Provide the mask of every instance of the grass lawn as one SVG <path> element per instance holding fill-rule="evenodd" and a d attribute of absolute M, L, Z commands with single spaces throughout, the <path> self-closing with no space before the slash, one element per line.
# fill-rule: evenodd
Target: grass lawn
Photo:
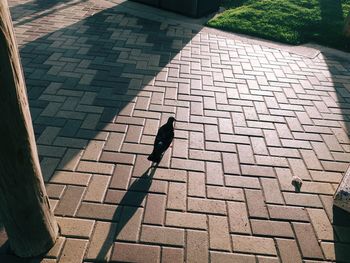
<path fill-rule="evenodd" d="M 299 44 L 309 42 L 315 42 L 324 45 L 348 51 L 350 51 L 350 40 L 342 36 L 342 32 L 345 19 L 350 10 L 350 0 L 223 0 L 222 6 L 226 8 L 225 11 L 212 19 L 207 24 L 208 26 L 234 32 L 247 34 L 291 44 Z"/>

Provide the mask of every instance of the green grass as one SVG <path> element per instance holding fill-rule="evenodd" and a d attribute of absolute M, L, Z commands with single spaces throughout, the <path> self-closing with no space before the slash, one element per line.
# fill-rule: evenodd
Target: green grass
<path fill-rule="evenodd" d="M 324 45 L 350 51 L 350 40 L 343 37 L 342 32 L 345 19 L 350 10 L 350 0 L 223 0 L 222 6 L 226 8 L 226 11 L 210 20 L 206 25 L 216 28 L 234 32 L 247 34 L 291 44 L 299 44 L 309 42 L 315 42 Z"/>

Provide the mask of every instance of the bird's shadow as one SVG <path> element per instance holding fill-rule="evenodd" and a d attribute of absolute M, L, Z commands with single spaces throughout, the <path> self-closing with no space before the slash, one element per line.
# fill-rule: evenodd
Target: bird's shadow
<path fill-rule="evenodd" d="M 122 199 L 119 204 L 113 216 L 113 218 L 119 217 L 116 228 L 110 228 L 109 232 L 96 258 L 97 262 L 104 262 L 108 260 L 108 255 L 111 251 L 111 247 L 114 241 L 118 239 L 118 236 L 129 221 L 137 211 L 140 207 L 143 201 L 148 193 L 152 183 L 152 179 L 158 167 L 158 163 L 153 163 L 143 174 L 143 175 L 135 180 L 130 186 Z M 138 194 L 134 195 L 136 191 Z"/>

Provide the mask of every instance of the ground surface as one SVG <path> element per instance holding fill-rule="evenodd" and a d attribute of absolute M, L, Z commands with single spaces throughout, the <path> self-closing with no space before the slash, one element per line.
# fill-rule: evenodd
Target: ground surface
<path fill-rule="evenodd" d="M 63 233 L 55 247 L 42 259 L 36 259 L 30 262 L 97 262 L 107 259 L 126 262 L 290 262 L 347 261 L 350 257 L 350 230 L 332 213 L 332 196 L 350 160 L 350 142 L 347 134 L 350 115 L 350 62 L 344 54 L 342 59 L 313 49 L 296 55 L 293 48 L 226 34 L 193 25 L 164 21 L 164 13 L 132 3 L 115 3 L 96 0 L 92 1 L 10 1 L 11 8 L 27 83 L 31 110 L 43 173 L 51 203 Z M 150 153 L 156 130 L 169 116 L 177 116 L 175 140 L 157 170 L 150 171 L 146 156 Z M 305 180 L 300 193 L 296 193 L 290 182 L 293 174 Z M 0 242 L 6 239 L 2 229 Z"/>

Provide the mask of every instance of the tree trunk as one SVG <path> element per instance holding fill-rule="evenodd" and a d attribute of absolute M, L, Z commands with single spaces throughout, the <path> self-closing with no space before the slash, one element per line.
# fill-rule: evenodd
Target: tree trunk
<path fill-rule="evenodd" d="M 6 0 L 0 0 L 0 217 L 5 227 L 9 240 L 11 248 L 15 254 L 21 257 L 27 257 L 36 256 L 49 250 L 54 244 L 58 235 L 58 226 L 51 210 L 42 177 L 29 108 L 24 78 L 21 65 L 8 5 Z"/>
<path fill-rule="evenodd" d="M 350 38 L 350 11 L 346 19 L 344 29 L 344 35 L 349 38 Z"/>

